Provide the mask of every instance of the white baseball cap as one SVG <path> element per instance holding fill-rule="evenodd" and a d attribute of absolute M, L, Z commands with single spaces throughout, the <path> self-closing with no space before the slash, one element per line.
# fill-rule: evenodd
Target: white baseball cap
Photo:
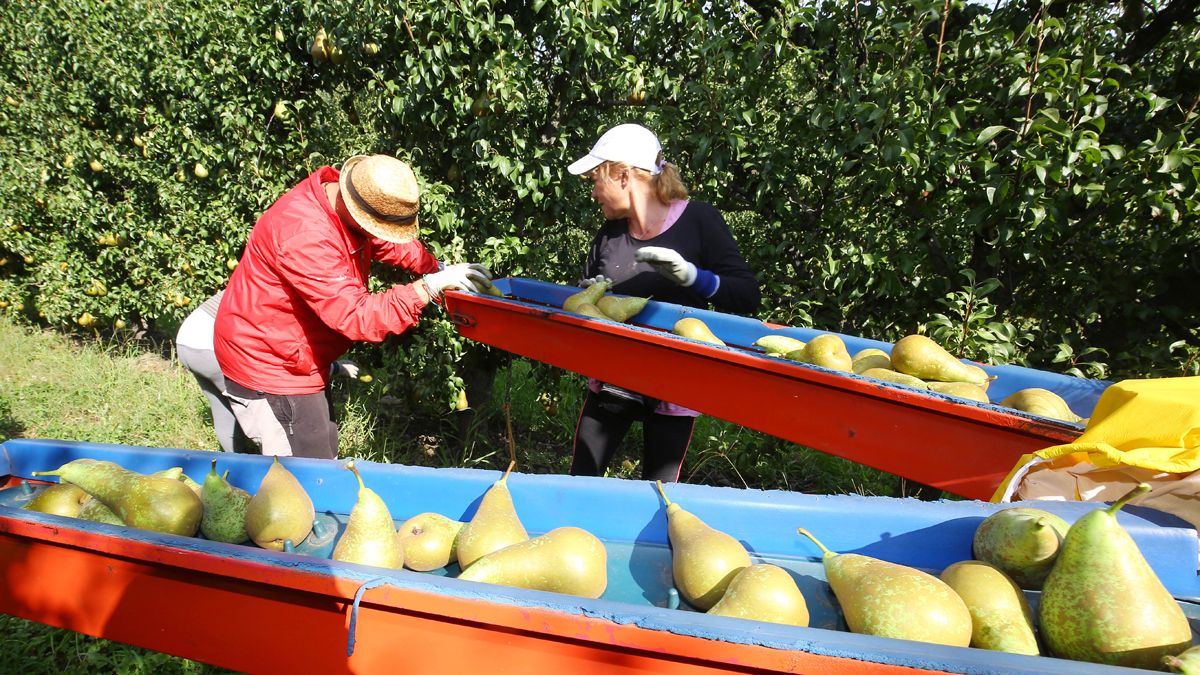
<path fill-rule="evenodd" d="M 605 132 L 594 145 L 588 154 L 571 164 L 567 169 L 571 174 L 578 175 L 590 172 L 605 161 L 622 162 L 648 171 L 654 176 L 662 171 L 657 162 L 661 149 L 661 144 L 653 132 L 641 125 L 629 123 L 616 126 Z"/>

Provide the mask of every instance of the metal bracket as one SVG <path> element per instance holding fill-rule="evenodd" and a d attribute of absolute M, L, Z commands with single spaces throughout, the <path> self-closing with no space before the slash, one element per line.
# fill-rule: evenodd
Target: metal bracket
<path fill-rule="evenodd" d="M 459 312 L 450 313 L 449 320 L 455 325 L 465 327 L 473 327 L 477 324 L 474 316 Z"/>

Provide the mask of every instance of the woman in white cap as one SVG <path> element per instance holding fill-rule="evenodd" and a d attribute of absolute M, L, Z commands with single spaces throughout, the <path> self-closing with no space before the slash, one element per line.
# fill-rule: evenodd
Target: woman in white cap
<path fill-rule="evenodd" d="M 490 285 L 490 275 L 481 264 L 441 265 L 417 239 L 419 187 L 412 169 L 400 160 L 383 154 L 348 158 L 340 172 L 330 166 L 320 168 L 272 204 L 258 220 L 248 238 L 241 261 L 232 274 L 216 316 L 214 347 L 234 413 L 245 434 L 258 443 L 264 454 L 335 458 L 337 454 L 337 429 L 325 391 L 333 362 L 356 341 L 380 342 L 389 334 L 400 334 L 418 323 L 423 308 L 451 288 L 473 293 Z M 373 259 L 425 276 L 378 293 L 369 293 L 366 282 Z"/>
<path fill-rule="evenodd" d="M 588 176 L 594 185 L 590 196 L 598 202 L 606 221 L 594 237 L 583 269 L 584 285 L 603 278 L 613 281 L 612 292 L 694 307 L 741 313 L 755 312 L 761 300 L 758 282 L 743 258 L 720 212 L 710 205 L 689 199 L 676 165 L 663 161 L 660 142 L 652 131 L 638 124 L 621 124 L 603 134 L 588 154 L 569 166 L 569 173 Z M 659 401 L 591 379 L 576 431 L 571 475 L 602 475 L 633 421 L 642 420 L 644 443 L 642 478 L 648 480 L 677 481 L 698 412 L 664 401 Z"/>

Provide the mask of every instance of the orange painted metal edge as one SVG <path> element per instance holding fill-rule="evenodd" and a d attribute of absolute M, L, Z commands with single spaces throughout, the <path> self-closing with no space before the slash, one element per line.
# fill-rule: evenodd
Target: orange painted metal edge
<path fill-rule="evenodd" d="M 703 673 L 730 672 L 923 673 L 932 671 L 760 646 L 713 641 L 537 607 L 517 606 L 391 586 L 367 589 L 357 611 L 354 656 L 346 657 L 351 600 L 364 580 L 341 578 L 287 565 L 269 565 L 11 518 L 0 518 L 0 566 L 8 592 L 0 596 L 0 611 L 52 625 L 250 673 L 347 672 L 459 673 L 485 670 L 498 673 Z"/>

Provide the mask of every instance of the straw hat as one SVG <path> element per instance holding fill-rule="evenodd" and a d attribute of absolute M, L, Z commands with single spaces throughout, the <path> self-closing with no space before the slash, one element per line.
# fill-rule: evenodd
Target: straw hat
<path fill-rule="evenodd" d="M 340 172 L 340 189 L 347 209 L 359 226 L 374 237 L 390 242 L 403 243 L 415 239 L 418 233 L 419 186 L 411 167 L 401 160 L 385 155 L 355 155 L 346 160 Z"/>

